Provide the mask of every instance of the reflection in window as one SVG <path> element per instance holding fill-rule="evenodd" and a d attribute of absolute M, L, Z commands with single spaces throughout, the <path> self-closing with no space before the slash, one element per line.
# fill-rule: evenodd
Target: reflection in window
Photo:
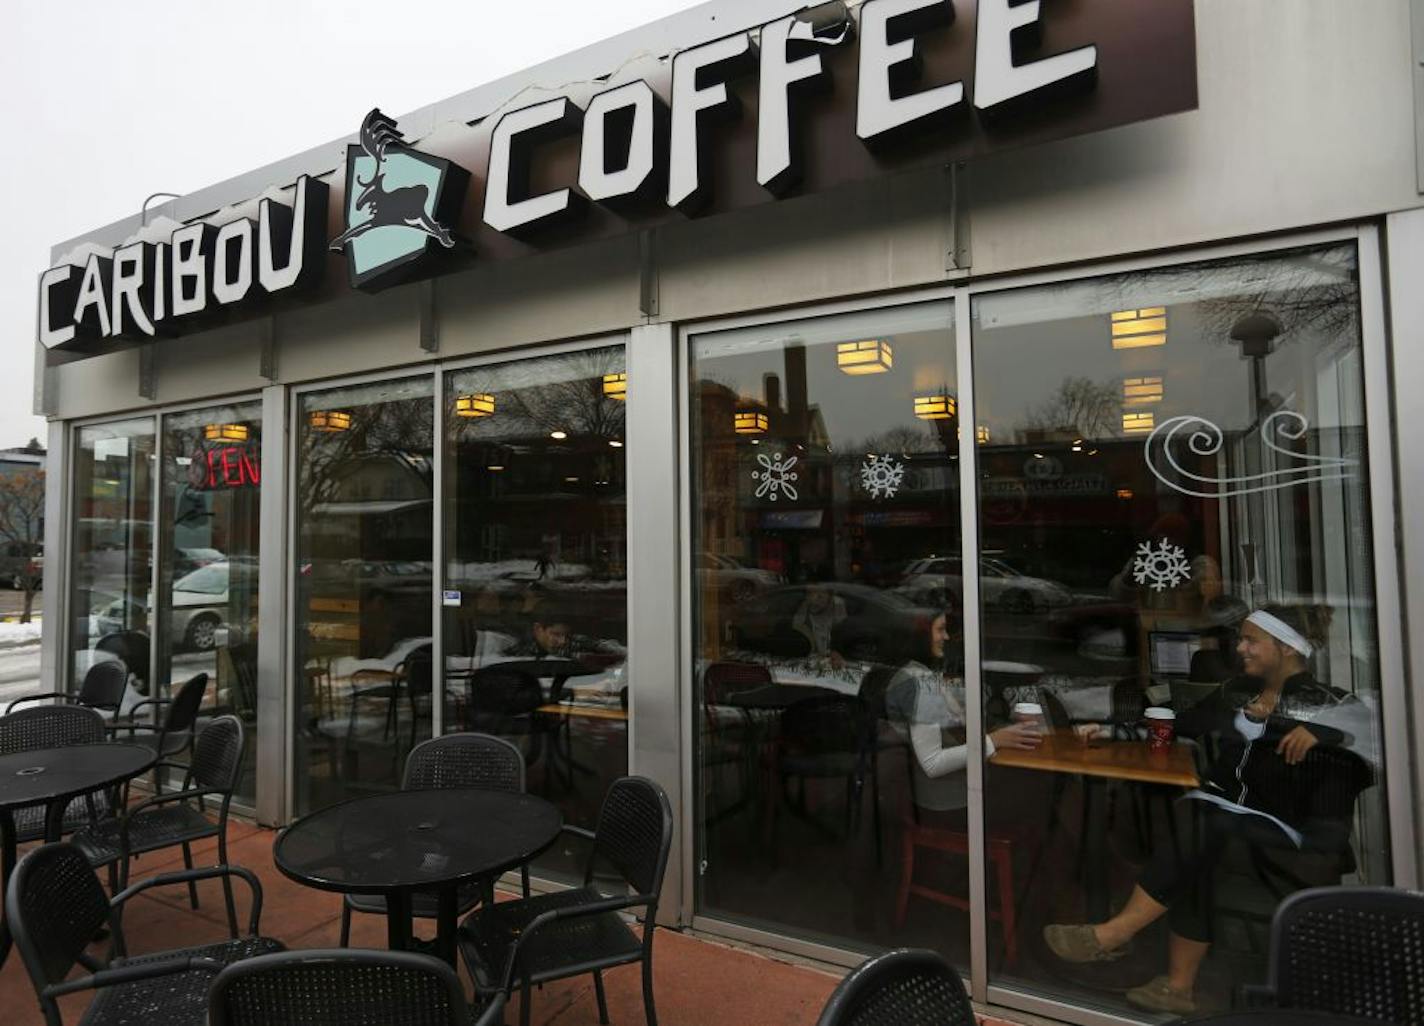
<path fill-rule="evenodd" d="M 231 712 L 241 718 L 246 731 L 246 756 L 236 795 L 248 805 L 255 801 L 257 609 L 261 471 L 261 404 L 256 402 L 167 415 L 163 419 L 163 463 L 161 475 L 161 545 L 169 555 L 160 564 L 158 674 L 166 689 L 203 672 L 209 676 L 202 717 Z"/>
<path fill-rule="evenodd" d="M 153 420 L 145 419 L 78 428 L 75 439 L 73 564 L 70 606 L 70 690 L 78 690 L 89 668 L 99 661 L 119 660 L 129 671 L 127 706 L 148 693 L 152 682 L 149 603 L 152 575 L 152 492 L 155 440 Z"/>
<path fill-rule="evenodd" d="M 1261 979 L 1269 918 L 1280 898 L 1306 885 L 1389 882 L 1358 301 L 1353 247 L 1343 246 L 1145 272 L 979 296 L 973 306 L 977 417 L 993 440 L 979 446 L 984 662 L 990 725 L 1021 715 L 1042 715 L 1048 731 L 1039 751 L 990 756 L 985 801 L 989 837 L 1020 836 L 1031 855 L 1014 867 L 1023 942 L 1035 959 L 990 959 L 997 977 L 1137 1015 L 1198 1013 L 1228 1005 L 1238 983 Z"/>
<path fill-rule="evenodd" d="M 430 734 L 432 685 L 431 566 L 433 535 L 433 418 L 431 378 L 424 377 L 303 394 L 297 428 L 296 652 L 300 691 L 296 770 L 298 811 L 303 813 L 344 798 L 397 787 L 409 748 Z"/>
<path fill-rule="evenodd" d="M 968 964 L 967 751 L 959 608 L 958 411 L 950 305 L 923 305 L 698 335 L 691 342 L 694 647 L 700 699 L 697 718 L 699 910 L 847 947 L 926 945 Z"/>
<path fill-rule="evenodd" d="M 528 789 L 558 802 L 568 822 L 592 828 L 608 785 L 627 772 L 627 541 L 625 415 L 628 387 L 622 346 L 461 370 L 447 376 L 444 624 L 446 731 L 473 730 L 503 736 L 522 748 L 528 767 Z M 580 860 L 556 849 L 540 859 L 544 872 L 574 872 Z"/>

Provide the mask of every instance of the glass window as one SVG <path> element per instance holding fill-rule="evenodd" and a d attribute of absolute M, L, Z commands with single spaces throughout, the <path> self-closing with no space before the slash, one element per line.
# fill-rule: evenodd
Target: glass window
<path fill-rule="evenodd" d="M 981 529 L 984 663 L 990 728 L 1008 732 L 988 760 L 985 798 L 989 851 L 1008 850 L 1018 896 L 1019 953 L 991 950 L 992 975 L 1073 1001 L 1142 1016 L 1226 1008 L 1239 983 L 1262 980 L 1270 916 L 1282 897 L 1306 885 L 1389 882 L 1357 271 L 1353 246 L 1337 245 L 981 295 L 973 303 Z"/>
<path fill-rule="evenodd" d="M 73 565 L 70 605 L 71 689 L 77 689 L 90 665 L 99 660 L 119 659 L 128 665 L 131 691 L 127 705 L 149 692 L 153 676 L 150 665 L 150 592 L 152 580 L 153 464 L 156 459 L 154 425 L 151 418 L 78 428 L 75 437 Z"/>
<path fill-rule="evenodd" d="M 567 822 L 593 828 L 607 786 L 627 772 L 627 643 L 625 423 L 626 365 L 622 346 L 461 370 L 447 375 L 444 624 L 446 731 L 471 730 L 503 736 L 522 748 L 528 765 L 528 789 L 560 804 Z M 555 848 L 537 863 L 544 873 L 573 873 L 582 865 L 580 853 Z"/>
<path fill-rule="evenodd" d="M 963 966 L 969 962 L 966 744 L 958 579 L 935 566 L 960 550 L 957 401 L 952 309 L 944 302 L 701 334 L 692 338 L 690 371 L 694 634 L 697 693 L 698 908 L 701 912 L 845 947 L 929 946 Z"/>
<path fill-rule="evenodd" d="M 433 485 L 433 381 L 425 377 L 339 388 L 301 396 L 296 445 L 296 661 L 299 691 L 295 772 L 298 815 L 348 797 L 398 788 L 407 751 L 431 732 Z"/>
<path fill-rule="evenodd" d="M 256 711 L 257 601 L 261 476 L 261 403 L 253 402 L 168 415 L 163 418 L 163 465 L 161 474 L 162 532 L 160 542 L 168 556 L 160 563 L 158 677 L 166 689 L 201 672 L 209 676 L 203 715 L 234 713 L 245 726 L 247 750 L 236 796 L 247 805 L 255 802 L 257 716 Z"/>

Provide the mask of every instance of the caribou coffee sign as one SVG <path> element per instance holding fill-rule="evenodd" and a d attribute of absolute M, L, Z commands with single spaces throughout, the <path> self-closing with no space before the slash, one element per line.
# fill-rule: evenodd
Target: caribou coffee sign
<path fill-rule="evenodd" d="M 584 239 L 609 237 L 672 219 L 724 212 L 909 169 L 975 158 L 991 151 L 1081 134 L 1196 107 L 1193 0 L 868 0 L 852 10 L 838 0 L 657 59 L 634 60 L 614 78 L 561 88 L 558 95 L 502 110 L 427 151 L 407 143 L 395 121 L 373 110 L 346 156 L 343 202 L 328 210 L 328 185 L 307 176 L 259 206 L 257 219 L 188 224 L 163 243 L 137 242 L 46 271 L 40 280 L 39 335 L 46 347 L 89 347 L 113 338 L 144 339 L 198 328 L 309 288 L 328 296 L 345 287 L 326 272 L 327 249 L 344 255 L 349 287 L 372 290 L 444 271 L 467 259 L 498 260 Z"/>

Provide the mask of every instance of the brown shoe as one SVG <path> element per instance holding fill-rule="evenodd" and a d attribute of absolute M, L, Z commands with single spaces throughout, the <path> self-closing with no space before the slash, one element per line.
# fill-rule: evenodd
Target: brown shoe
<path fill-rule="evenodd" d="M 1191 992 L 1184 993 L 1170 987 L 1167 976 L 1158 976 L 1149 982 L 1126 992 L 1127 1001 L 1136 1007 L 1150 1011 L 1167 1013 L 1181 1016 L 1195 1013 L 1197 1009 Z"/>
<path fill-rule="evenodd" d="M 1043 927 L 1043 937 L 1050 950 L 1060 959 L 1073 963 L 1110 962 L 1121 958 L 1127 952 L 1125 947 L 1105 949 L 1098 940 L 1092 924 L 1053 924 Z"/>

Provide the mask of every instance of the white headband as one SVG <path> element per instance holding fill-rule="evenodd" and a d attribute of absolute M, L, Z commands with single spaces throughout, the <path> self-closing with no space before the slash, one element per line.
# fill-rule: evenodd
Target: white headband
<path fill-rule="evenodd" d="M 1307 658 L 1313 653 L 1313 646 L 1303 635 L 1277 617 L 1263 610 L 1258 610 L 1247 616 L 1247 622 L 1252 623 L 1281 642 Z"/>

